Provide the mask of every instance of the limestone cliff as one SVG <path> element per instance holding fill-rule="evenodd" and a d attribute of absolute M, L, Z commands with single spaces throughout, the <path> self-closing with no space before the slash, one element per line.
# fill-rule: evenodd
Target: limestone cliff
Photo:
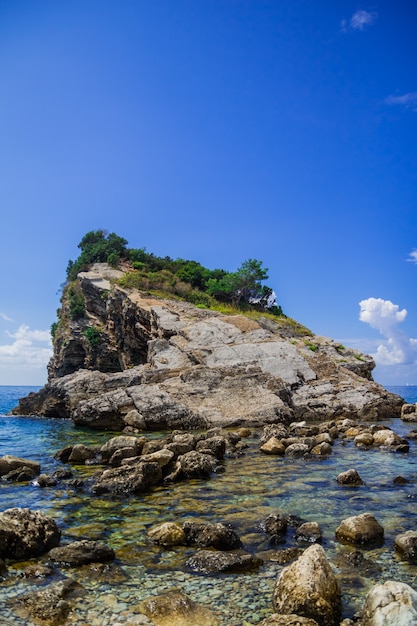
<path fill-rule="evenodd" d="M 260 316 L 257 322 L 242 315 L 227 316 L 183 302 L 151 298 L 136 290 L 125 290 L 113 282 L 122 273 L 97 263 L 88 272 L 79 273 L 76 286 L 84 300 L 84 312 L 76 319 L 71 319 L 69 298 L 64 295 L 60 321 L 54 343 L 54 354 L 48 367 L 49 382 L 41 391 L 21 400 L 14 414 L 31 414 L 71 418 L 77 423 L 105 429 L 119 430 L 123 428 L 142 429 L 203 428 L 212 425 L 232 425 L 332 419 L 340 416 L 376 420 L 400 415 L 402 400 L 372 381 L 373 360 L 368 356 L 340 345 L 328 338 L 300 334 L 289 325 Z"/>

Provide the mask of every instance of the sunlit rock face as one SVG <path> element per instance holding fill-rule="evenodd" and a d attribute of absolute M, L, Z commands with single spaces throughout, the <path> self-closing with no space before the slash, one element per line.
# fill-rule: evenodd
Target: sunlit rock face
<path fill-rule="evenodd" d="M 22 400 L 13 413 L 65 417 L 94 428 L 119 430 L 125 428 L 147 430 L 204 428 L 213 425 L 242 425 L 253 426 L 306 420 L 310 422 L 339 418 L 376 420 L 400 416 L 403 401 L 372 381 L 373 360 L 368 356 L 340 345 L 328 338 L 302 334 L 283 319 L 260 318 L 256 321 L 241 315 L 224 315 L 183 302 L 152 298 L 139 291 L 122 289 L 114 282 L 122 273 L 103 264 L 95 264 L 90 271 L 79 273 L 76 286 L 84 301 L 84 311 L 77 319 L 70 319 L 68 298 L 64 296 L 59 327 L 54 343 L 54 354 L 48 367 L 50 381 L 41 391 Z"/>

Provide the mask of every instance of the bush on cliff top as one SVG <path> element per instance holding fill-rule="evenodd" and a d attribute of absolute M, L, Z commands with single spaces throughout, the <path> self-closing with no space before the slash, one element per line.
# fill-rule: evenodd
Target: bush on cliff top
<path fill-rule="evenodd" d="M 79 257 L 74 261 L 70 260 L 67 267 L 67 282 L 71 285 L 79 272 L 87 269 L 93 263 L 106 262 L 115 267 L 122 261 L 130 266 L 131 270 L 124 274 L 120 281 L 121 286 L 162 292 L 164 296 L 168 294 L 208 308 L 217 308 L 219 303 L 240 310 L 253 310 L 271 313 L 276 316 L 284 316 L 281 307 L 277 305 L 275 293 L 271 288 L 263 284 L 268 278 L 268 270 L 263 267 L 263 262 L 256 259 L 249 259 L 243 262 L 236 272 L 228 272 L 222 269 L 210 270 L 196 261 L 178 258 L 162 257 L 147 252 L 145 248 L 127 249 L 127 241 L 116 234 L 101 230 L 87 232 L 78 245 L 81 251 Z M 83 304 L 71 287 L 68 291 L 70 301 L 70 314 L 73 319 L 83 314 Z"/>

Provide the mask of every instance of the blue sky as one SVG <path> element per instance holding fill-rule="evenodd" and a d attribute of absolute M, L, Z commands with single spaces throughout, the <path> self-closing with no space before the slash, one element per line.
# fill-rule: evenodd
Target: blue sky
<path fill-rule="evenodd" d="M 195 259 L 208 267 L 234 271 L 246 258 L 259 258 L 269 270 L 269 280 L 285 313 L 314 331 L 376 356 L 375 379 L 383 384 L 417 384 L 417 82 L 416 3 L 406 0 L 373 2 L 290 0 L 87 0 L 56 1 L 0 0 L 0 195 L 1 217 L 0 240 L 0 384 L 44 384 L 50 351 L 49 328 L 55 317 L 68 260 L 78 257 L 77 245 L 87 231 L 102 228 L 126 238 L 130 247 L 144 247 L 157 255 Z"/>

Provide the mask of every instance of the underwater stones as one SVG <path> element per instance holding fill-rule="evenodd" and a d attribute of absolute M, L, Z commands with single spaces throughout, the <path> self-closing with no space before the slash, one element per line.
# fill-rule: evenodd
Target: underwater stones
<path fill-rule="evenodd" d="M 26 459 L 21 458 L 11 455 L 5 455 L 0 458 L 0 476 L 6 475 L 13 471 L 25 468 L 29 469 L 33 473 L 32 477 L 40 473 L 40 465 L 38 462 Z"/>
<path fill-rule="evenodd" d="M 371 588 L 366 597 L 361 616 L 361 626 L 415 626 L 417 623 L 417 592 L 408 585 L 404 583 L 392 581 L 387 581 L 383 584 L 378 584 Z"/>
<path fill-rule="evenodd" d="M 147 535 L 150 540 L 155 543 L 162 546 L 186 545 L 186 536 L 184 530 L 179 525 L 172 522 L 166 522 L 158 526 L 149 530 Z"/>
<path fill-rule="evenodd" d="M 183 525 L 183 530 L 185 534 L 187 544 L 202 547 L 212 547 L 218 550 L 233 550 L 242 546 L 240 538 L 230 525 L 222 523 L 204 523 L 190 522 L 186 521 Z"/>
<path fill-rule="evenodd" d="M 259 626 L 318 626 L 317 622 L 314 619 L 308 618 L 293 614 L 288 615 L 282 615 L 275 613 L 266 619 L 259 623 Z"/>
<path fill-rule="evenodd" d="M 364 483 L 358 473 L 355 469 L 351 468 L 351 469 L 341 473 L 337 476 L 337 483 L 343 485 L 363 485 Z"/>
<path fill-rule="evenodd" d="M 113 549 L 101 543 L 90 540 L 79 540 L 66 545 L 57 547 L 52 549 L 48 555 L 49 559 L 55 562 L 65 564 L 76 567 L 91 563 L 100 562 L 102 563 L 112 561 L 115 557 L 115 553 Z"/>
<path fill-rule="evenodd" d="M 191 557 L 186 562 L 186 566 L 195 571 L 208 574 L 215 573 L 237 571 L 249 571 L 257 568 L 262 564 L 262 560 L 254 555 L 242 551 L 234 552 L 229 552 L 206 550 L 199 550 Z"/>
<path fill-rule="evenodd" d="M 155 626 L 197 626 L 218 626 L 219 622 L 211 610 L 195 602 L 178 589 L 174 589 L 162 594 L 151 596 L 143 601 L 140 605 L 140 609 L 151 621 Z"/>
<path fill-rule="evenodd" d="M 369 513 L 364 513 L 357 516 L 347 518 L 340 523 L 336 530 L 336 538 L 340 541 L 368 547 L 382 545 L 384 538 L 384 529 L 377 521 L 373 515 Z"/>
<path fill-rule="evenodd" d="M 315 544 L 305 550 L 295 562 L 283 569 L 276 582 L 273 597 L 273 607 L 276 613 L 283 614 L 294 614 L 313 619 L 321 626 L 339 626 L 341 611 L 341 593 L 339 584 L 321 546 Z"/>
<path fill-rule="evenodd" d="M 61 533 L 55 521 L 41 512 L 27 509 L 17 508 L 12 508 L 0 513 L 0 557 L 16 560 L 22 560 L 41 555 L 59 544 Z"/>
<path fill-rule="evenodd" d="M 64 622 L 71 609 L 71 604 L 67 601 L 67 597 L 71 595 L 79 586 L 74 580 L 66 579 L 55 584 L 47 586 L 46 588 L 20 597 L 17 602 L 16 607 L 18 614 L 26 614 L 31 618 L 49 624 L 60 624 Z"/>
<path fill-rule="evenodd" d="M 395 547 L 401 554 L 405 559 L 416 564 L 417 560 L 417 531 L 410 530 L 395 536 Z"/>

